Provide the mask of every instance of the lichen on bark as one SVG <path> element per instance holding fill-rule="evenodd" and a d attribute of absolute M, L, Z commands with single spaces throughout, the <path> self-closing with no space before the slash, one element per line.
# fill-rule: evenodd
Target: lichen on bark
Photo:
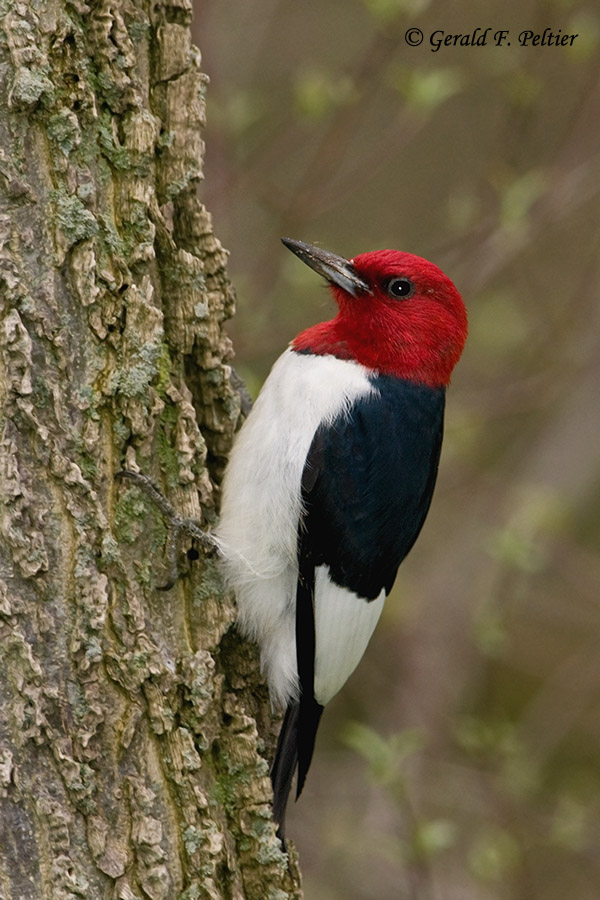
<path fill-rule="evenodd" d="M 142 493 L 114 480 L 120 467 L 140 468 L 158 482 L 181 513 L 212 524 L 217 514 L 219 481 L 240 413 L 240 400 L 229 382 L 231 349 L 223 327 L 235 304 L 226 273 L 226 254 L 197 195 L 202 166 L 205 77 L 190 39 L 191 0 L 35 0 L 0 0 L 0 479 L 2 494 L 0 533 L 0 706 L 0 896 L 5 900 L 98 898 L 166 900 L 172 898 L 299 898 L 297 862 L 282 853 L 271 818 L 267 758 L 272 747 L 273 725 L 254 650 L 235 635 L 233 599 L 223 589 L 215 561 L 201 557 L 168 595 L 158 593 L 166 528 Z"/>

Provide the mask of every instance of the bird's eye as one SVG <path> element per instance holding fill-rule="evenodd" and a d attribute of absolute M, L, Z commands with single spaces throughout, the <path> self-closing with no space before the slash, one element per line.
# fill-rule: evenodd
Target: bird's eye
<path fill-rule="evenodd" d="M 389 280 L 387 284 L 387 290 L 388 296 L 394 299 L 411 297 L 414 292 L 414 284 L 409 279 L 396 277 Z"/>

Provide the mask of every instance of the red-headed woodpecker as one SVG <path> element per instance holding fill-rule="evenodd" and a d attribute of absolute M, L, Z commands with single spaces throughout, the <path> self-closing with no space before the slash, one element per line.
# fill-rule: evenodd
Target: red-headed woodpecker
<path fill-rule="evenodd" d="M 303 787 L 322 710 L 348 679 L 362 657 L 400 565 L 417 538 L 428 511 L 436 479 L 442 439 L 445 390 L 467 336 L 465 305 L 453 284 L 434 264 L 413 255 L 392 250 L 365 253 L 348 260 L 303 242 L 283 238 L 283 244 L 328 281 L 339 309 L 336 317 L 300 333 L 275 364 L 235 442 L 224 480 L 221 517 L 217 537 L 226 575 L 237 596 L 241 632 L 258 643 L 273 703 L 286 711 L 271 774 L 274 791 L 274 814 L 282 838 L 285 810 L 294 772 L 298 770 L 297 796 Z"/>

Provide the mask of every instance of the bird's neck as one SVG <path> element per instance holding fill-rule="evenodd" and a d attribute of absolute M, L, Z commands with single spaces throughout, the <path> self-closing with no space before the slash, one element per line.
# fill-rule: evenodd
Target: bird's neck
<path fill-rule="evenodd" d="M 332 355 L 338 358 L 356 362 L 377 373 L 391 375 L 412 382 L 437 388 L 447 386 L 452 369 L 456 361 L 455 354 L 450 348 L 446 351 L 438 346 L 434 336 L 420 333 L 418 341 L 394 327 L 383 330 L 379 327 L 357 331 L 348 326 L 338 315 L 335 319 L 312 326 L 299 334 L 290 345 L 294 351 L 318 355 Z"/>

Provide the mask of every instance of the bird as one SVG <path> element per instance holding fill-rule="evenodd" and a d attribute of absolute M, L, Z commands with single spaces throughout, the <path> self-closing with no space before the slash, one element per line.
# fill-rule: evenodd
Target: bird
<path fill-rule="evenodd" d="M 271 772 L 274 819 L 285 850 L 285 815 L 293 780 L 297 772 L 296 800 L 304 786 L 323 709 L 345 684 L 363 656 L 401 564 L 417 539 L 430 507 L 442 445 L 445 392 L 467 337 L 467 314 L 461 295 L 448 277 L 434 264 L 410 253 L 386 249 L 345 258 L 303 241 L 282 237 L 283 245 L 327 281 L 338 309 L 335 317 L 300 332 L 276 361 L 235 440 L 223 479 L 221 510 L 216 535 L 224 577 L 237 596 L 237 625 L 243 636 L 257 643 L 273 707 L 285 711 Z"/>

